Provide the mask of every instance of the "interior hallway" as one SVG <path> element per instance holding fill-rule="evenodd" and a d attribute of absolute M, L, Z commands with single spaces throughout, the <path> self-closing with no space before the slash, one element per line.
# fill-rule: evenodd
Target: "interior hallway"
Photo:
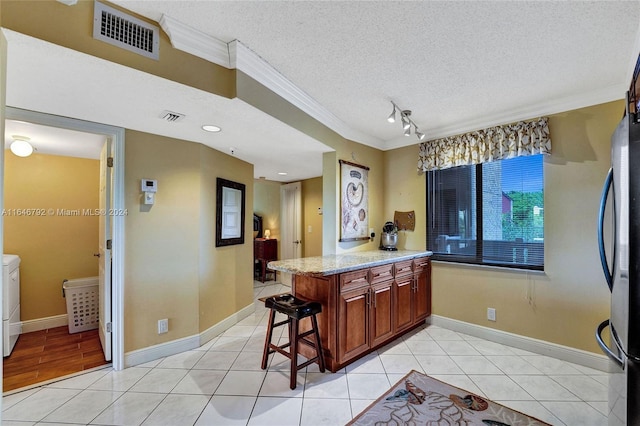
<path fill-rule="evenodd" d="M 44 386 L 10 394 L 3 398 L 3 425 L 23 426 L 47 423 L 121 425 L 339 425 L 349 421 L 413 368 L 438 379 L 488 398 L 557 426 L 606 426 L 608 374 L 599 371 L 433 326 L 424 326 L 335 373 L 319 373 L 315 363 L 299 373 L 297 389 L 289 390 L 289 361 L 279 354 L 272 355 L 268 371 L 261 371 L 260 366 L 268 312 L 257 298 L 291 290 L 286 286 L 270 281 L 254 283 L 255 313 L 200 348 L 116 372 L 106 368 Z"/>

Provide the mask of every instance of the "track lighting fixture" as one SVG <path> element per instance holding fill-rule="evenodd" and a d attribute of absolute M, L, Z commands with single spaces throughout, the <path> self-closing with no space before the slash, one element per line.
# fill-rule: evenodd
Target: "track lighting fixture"
<path fill-rule="evenodd" d="M 402 121 L 403 129 L 406 130 L 410 130 L 410 127 L 411 125 L 408 119 L 408 115 L 410 114 L 410 111 L 406 110 L 402 112 Z"/>
<path fill-rule="evenodd" d="M 402 124 L 405 136 L 410 136 L 411 132 L 411 126 L 413 126 L 415 134 L 419 141 L 425 140 L 426 136 L 424 133 L 420 132 L 416 124 L 410 119 L 411 110 L 404 110 L 399 107 L 392 101 L 391 102 L 393 106 L 393 111 L 388 117 L 387 121 L 391 123 L 395 122 L 396 111 L 399 111 Z"/>
<path fill-rule="evenodd" d="M 387 119 L 388 122 L 393 123 L 395 122 L 395 118 L 396 110 L 395 104 L 394 103 L 394 107 L 392 112 Z"/>

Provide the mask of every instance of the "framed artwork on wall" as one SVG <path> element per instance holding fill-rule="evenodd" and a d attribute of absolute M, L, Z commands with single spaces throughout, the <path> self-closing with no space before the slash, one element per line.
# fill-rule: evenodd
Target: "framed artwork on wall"
<path fill-rule="evenodd" d="M 221 178 L 217 178 L 216 215 L 216 247 L 240 244 L 244 244 L 245 195 L 245 186 L 246 185 Z"/>
<path fill-rule="evenodd" d="M 369 218 L 368 205 L 368 167 L 349 162 L 343 160 L 339 160 L 340 166 L 341 180 L 340 184 L 341 192 L 341 221 L 340 242 L 363 240 L 370 240 L 368 222 Z"/>

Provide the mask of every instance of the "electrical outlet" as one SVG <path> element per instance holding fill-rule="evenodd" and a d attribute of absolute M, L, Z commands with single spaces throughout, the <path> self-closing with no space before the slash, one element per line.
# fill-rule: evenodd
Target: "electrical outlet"
<path fill-rule="evenodd" d="M 490 321 L 496 321 L 496 312 L 495 308 L 487 308 L 487 319 Z"/>
<path fill-rule="evenodd" d="M 162 320 L 158 320 L 158 334 L 168 333 L 168 319 L 160 319 Z"/>

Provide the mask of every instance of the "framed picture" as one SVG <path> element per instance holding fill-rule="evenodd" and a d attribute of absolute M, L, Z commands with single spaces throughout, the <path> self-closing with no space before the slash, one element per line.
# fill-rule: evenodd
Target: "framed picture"
<path fill-rule="evenodd" d="M 368 211 L 368 167 L 348 162 L 343 160 L 339 160 L 341 173 L 341 225 L 340 242 L 362 240 L 369 240 Z"/>
<path fill-rule="evenodd" d="M 217 178 L 216 215 L 216 247 L 240 244 L 244 244 L 245 196 L 245 185 L 240 183 L 235 182 L 220 178 Z"/>

